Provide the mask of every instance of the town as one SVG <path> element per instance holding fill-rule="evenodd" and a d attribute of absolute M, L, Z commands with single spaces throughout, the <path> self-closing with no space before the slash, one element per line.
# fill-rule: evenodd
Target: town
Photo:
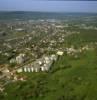
<path fill-rule="evenodd" d="M 69 16 L 68 18 L 63 20 L 57 19 L 48 19 L 28 20 L 22 20 L 16 19 L 13 21 L 9 20 L 5 22 L 6 21 L 0 21 L 0 91 L 2 94 L 5 90 L 5 87 L 9 84 L 17 82 L 24 82 L 28 80 L 27 74 L 45 73 L 49 74 L 54 72 L 54 68 L 57 69 L 57 67 L 55 68 L 56 63 L 59 62 L 62 57 L 66 58 L 66 57 L 70 59 L 68 62 L 73 59 L 74 60 L 78 59 L 78 60 L 88 52 L 95 51 L 97 46 L 97 34 L 93 34 L 93 38 L 94 39 L 90 39 L 91 37 L 86 36 L 84 40 L 85 35 L 93 33 L 97 33 L 97 22 L 96 24 L 94 20 L 94 23 L 90 24 L 92 19 L 97 19 L 97 16 L 89 17 L 83 16 L 82 19 L 77 20 L 77 23 L 75 23 L 75 17 L 72 18 L 72 20 L 69 20 Z M 65 65 L 64 63 L 62 68 L 70 67 L 72 65 Z M 81 24 L 78 20 L 82 20 Z M 88 23 L 87 21 L 88 18 Z"/>

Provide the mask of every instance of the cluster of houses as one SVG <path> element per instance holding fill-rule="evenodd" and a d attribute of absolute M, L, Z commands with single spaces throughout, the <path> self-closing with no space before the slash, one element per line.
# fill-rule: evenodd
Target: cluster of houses
<path fill-rule="evenodd" d="M 88 44 L 90 45 L 85 45 L 85 46 L 75 49 L 74 46 L 68 47 L 70 48 L 65 48 L 65 50 L 67 54 L 67 55 L 72 56 L 75 58 L 79 57 L 78 56 L 78 54 L 80 54 L 86 51 L 94 49 L 93 44 Z"/>
<path fill-rule="evenodd" d="M 10 60 L 10 63 L 14 63 L 21 64 L 25 61 L 26 57 L 26 55 L 21 53 L 14 59 L 14 58 Z"/>
<path fill-rule="evenodd" d="M 83 24 L 79 25 L 80 30 L 81 29 L 84 29 L 89 30 L 90 29 L 97 30 L 97 27 L 95 26 L 89 25 L 91 26 L 89 26 L 85 24 Z"/>
<path fill-rule="evenodd" d="M 58 56 L 58 55 L 62 56 L 65 50 L 67 54 L 72 56 L 77 57 L 79 53 L 82 53 L 83 51 L 91 49 L 88 45 L 86 45 L 80 48 L 76 49 L 72 46 L 68 48 L 64 48 L 66 49 L 63 51 L 57 51 L 57 53 L 55 54 L 53 54 L 49 56 L 44 56 L 35 60 L 34 62 L 24 65 L 20 68 L 17 69 L 17 71 L 18 73 L 23 72 L 34 72 L 45 71 L 49 71 L 53 62 L 57 60 Z M 22 54 L 20 54 L 16 57 L 15 62 L 12 58 L 10 61 L 10 63 L 16 62 L 17 64 L 21 64 L 21 65 L 25 62 L 26 56 L 27 55 L 20 53 Z"/>
<path fill-rule="evenodd" d="M 52 65 L 56 60 L 57 62 L 58 56 L 61 56 L 65 53 L 62 51 L 57 51 L 57 53 L 55 54 L 53 54 L 49 56 L 44 56 L 41 58 L 40 58 L 33 62 L 29 64 L 25 65 L 20 68 L 17 69 L 18 74 L 19 73 L 24 72 L 35 72 L 44 71 L 42 72 L 47 71 L 49 71 Z"/>
<path fill-rule="evenodd" d="M 53 62 L 57 60 L 58 56 L 53 54 L 54 55 L 48 56 L 43 56 L 42 58 L 38 59 L 34 62 L 31 63 L 27 65 L 25 65 L 21 68 L 17 69 L 17 71 L 18 73 L 23 72 L 34 72 L 45 71 L 49 71 L 49 68 L 50 70 L 52 63 L 53 65 Z"/>

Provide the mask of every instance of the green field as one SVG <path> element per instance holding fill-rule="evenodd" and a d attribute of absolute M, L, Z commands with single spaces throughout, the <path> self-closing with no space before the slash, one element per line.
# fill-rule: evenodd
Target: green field
<path fill-rule="evenodd" d="M 93 51 L 88 51 L 78 59 L 73 59 L 64 54 L 64 56 L 59 58 L 58 62 L 57 62 L 53 65 L 53 69 L 48 73 L 26 73 L 28 80 L 25 82 L 18 82 L 7 85 L 6 87 L 5 94 L 7 91 L 7 93 L 3 98 L 3 94 L 0 98 L 4 99 L 5 100 L 13 100 L 15 97 L 15 100 L 97 100 L 97 94 L 96 96 L 97 90 L 97 79 L 96 81 L 97 73 L 97 52 Z M 23 74 L 25 74 L 24 72 Z"/>

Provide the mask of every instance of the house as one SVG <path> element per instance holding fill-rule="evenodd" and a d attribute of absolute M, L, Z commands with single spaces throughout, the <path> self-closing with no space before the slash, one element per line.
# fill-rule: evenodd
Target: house
<path fill-rule="evenodd" d="M 31 72 L 34 72 L 34 68 L 32 66 L 31 68 Z"/>
<path fill-rule="evenodd" d="M 23 72 L 23 70 L 24 69 L 20 68 L 16 71 L 19 73 Z"/>
<path fill-rule="evenodd" d="M 27 72 L 27 68 L 25 66 L 24 68 L 24 72 Z"/>
<path fill-rule="evenodd" d="M 9 69 L 5 68 L 3 71 L 3 73 L 9 73 L 10 72 Z"/>
<path fill-rule="evenodd" d="M 22 64 L 25 60 L 25 54 L 18 54 L 20 55 L 16 57 L 16 61 L 18 64 Z"/>
<path fill-rule="evenodd" d="M 17 31 L 19 32 L 25 30 L 21 28 L 17 28 L 17 29 L 14 30 Z"/>
<path fill-rule="evenodd" d="M 10 63 L 16 63 L 16 60 L 14 58 L 10 60 Z"/>
<path fill-rule="evenodd" d="M 50 62 L 50 58 L 49 57 L 45 57 L 44 59 L 44 63 L 49 63 Z"/>
<path fill-rule="evenodd" d="M 43 66 L 40 67 L 41 71 L 45 71 L 45 67 Z"/>
<path fill-rule="evenodd" d="M 52 54 L 50 58 L 52 60 L 56 61 L 57 59 L 57 55 Z"/>
<path fill-rule="evenodd" d="M 35 69 L 35 72 L 39 72 L 40 70 L 40 68 L 38 67 L 33 68 Z"/>
<path fill-rule="evenodd" d="M 5 89 L 0 87 L 0 91 L 3 92 L 4 90 Z"/>
<path fill-rule="evenodd" d="M 65 53 L 63 51 L 59 51 L 58 50 L 57 55 L 61 56 Z"/>
<path fill-rule="evenodd" d="M 31 68 L 27 68 L 28 72 L 31 72 Z"/>
<path fill-rule="evenodd" d="M 44 63 L 42 61 L 38 61 L 38 62 L 40 66 Z"/>

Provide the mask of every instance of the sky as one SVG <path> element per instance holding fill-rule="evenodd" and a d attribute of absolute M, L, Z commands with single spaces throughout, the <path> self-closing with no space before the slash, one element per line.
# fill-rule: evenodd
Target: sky
<path fill-rule="evenodd" d="M 0 11 L 40 11 L 47 12 L 45 11 L 52 12 L 96 12 L 97 14 L 97 1 L 52 1 L 48 0 L 50 1 L 46 0 L 0 0 Z"/>

